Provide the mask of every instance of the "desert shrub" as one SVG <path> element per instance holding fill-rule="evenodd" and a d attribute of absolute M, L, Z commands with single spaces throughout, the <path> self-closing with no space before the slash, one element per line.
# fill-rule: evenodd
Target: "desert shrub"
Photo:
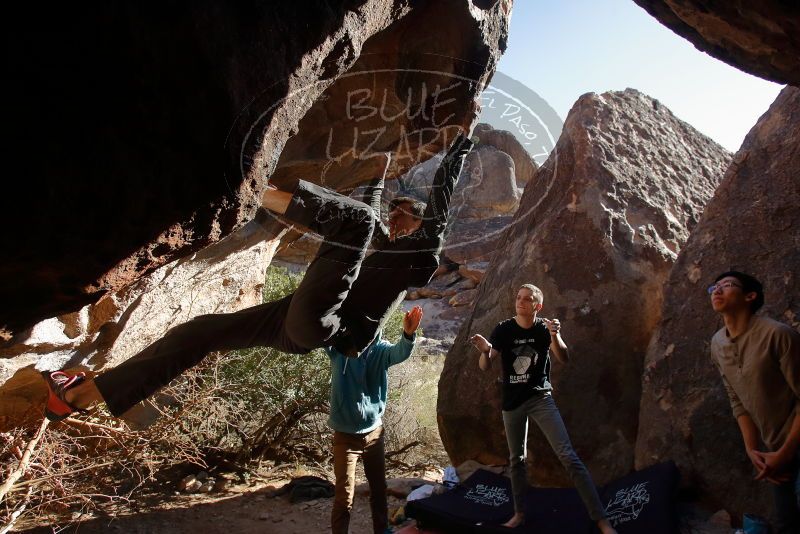
<path fill-rule="evenodd" d="M 389 398 L 384 419 L 388 454 L 391 459 L 390 463 L 402 468 L 420 465 L 446 465 L 448 460 L 439 436 L 436 412 L 438 382 L 444 363 L 444 357 L 430 355 L 418 349 L 410 358 L 401 364 L 391 367 L 389 374 Z M 397 455 L 396 451 L 403 451 Z"/>
<path fill-rule="evenodd" d="M 207 446 L 212 446 L 242 461 L 254 458 L 302 459 L 309 456 L 319 461 L 325 454 L 320 448 L 320 434 L 329 399 L 330 368 L 329 359 L 322 349 L 304 355 L 286 354 L 267 347 L 256 347 L 249 349 L 234 351 L 216 357 L 212 365 L 203 370 L 200 383 L 213 384 L 216 395 L 213 403 L 200 407 L 194 434 L 200 433 Z M 268 270 L 263 293 L 264 302 L 277 300 L 297 289 L 303 274 L 292 273 L 286 269 L 272 266 Z M 207 434 L 200 429 L 214 424 L 214 431 Z"/>

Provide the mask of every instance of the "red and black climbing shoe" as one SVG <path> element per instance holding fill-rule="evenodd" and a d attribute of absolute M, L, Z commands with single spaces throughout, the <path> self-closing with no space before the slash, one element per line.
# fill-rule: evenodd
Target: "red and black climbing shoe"
<path fill-rule="evenodd" d="M 73 406 L 65 400 L 66 391 L 85 381 L 85 373 L 72 374 L 61 371 L 49 372 L 51 371 L 45 371 L 41 373 L 47 383 L 48 389 L 48 397 L 45 408 L 45 415 L 49 420 L 54 422 L 63 420 L 74 412 L 85 413 L 87 411 Z"/>

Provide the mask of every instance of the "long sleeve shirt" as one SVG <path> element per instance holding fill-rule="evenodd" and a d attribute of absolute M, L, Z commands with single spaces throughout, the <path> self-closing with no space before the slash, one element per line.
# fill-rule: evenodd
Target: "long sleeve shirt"
<path fill-rule="evenodd" d="M 745 332 L 732 339 L 724 327 L 715 334 L 711 342 L 712 360 L 719 370 L 735 417 L 745 414 L 750 416 L 758 429 L 763 442 L 773 451 L 781 447 L 788 435 L 795 416 L 800 415 L 800 334 L 786 325 L 768 318 L 753 316 Z"/>
<path fill-rule="evenodd" d="M 381 180 L 367 189 L 367 202 L 375 212 L 376 221 L 372 244 L 373 252 L 363 260 L 359 274 L 341 308 L 340 313 L 346 326 L 345 334 L 338 337 L 335 343 L 339 351 L 353 355 L 361 352 L 375 337 L 393 308 L 403 299 L 408 288 L 424 286 L 430 281 L 439 264 L 451 198 L 467 153 L 473 144 L 466 138 L 460 144 L 458 140 L 442 161 L 434 177 L 421 227 L 417 231 L 390 242 L 388 228 L 381 222 L 380 211 Z"/>
<path fill-rule="evenodd" d="M 331 382 L 329 426 L 336 431 L 354 434 L 363 434 L 378 428 L 381 424 L 386 405 L 388 385 L 388 370 L 390 366 L 398 364 L 409 358 L 413 350 L 416 335 L 408 337 L 404 334 L 395 345 L 379 338 L 356 358 L 348 358 L 333 347 L 325 349 L 331 360 Z"/>

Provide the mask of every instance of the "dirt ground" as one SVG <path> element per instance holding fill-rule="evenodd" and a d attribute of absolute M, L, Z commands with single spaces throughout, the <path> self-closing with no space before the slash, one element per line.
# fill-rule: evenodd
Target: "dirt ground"
<path fill-rule="evenodd" d="M 141 511 L 133 515 L 87 519 L 70 525 L 42 527 L 26 531 L 32 533 L 58 532 L 71 533 L 94 533 L 123 532 L 130 534 L 190 532 L 217 533 L 293 533 L 326 532 L 330 530 L 330 514 L 333 498 L 290 505 L 287 497 L 269 497 L 265 494 L 271 487 L 254 490 L 232 490 L 221 496 L 177 496 L 169 498 L 161 506 Z M 350 530 L 355 534 L 372 532 L 367 497 L 357 496 Z M 390 507 L 397 507 L 402 501 L 391 500 Z"/>
<path fill-rule="evenodd" d="M 40 527 L 21 531 L 31 533 L 78 533 L 87 534 L 123 532 L 127 534 L 201 532 L 205 534 L 220 533 L 264 533 L 301 534 L 330 531 L 330 515 L 333 499 L 321 499 L 303 503 L 291 504 L 286 495 L 275 497 L 270 496 L 273 491 L 289 480 L 253 487 L 247 484 L 231 486 L 223 493 L 191 495 L 165 495 L 162 502 L 152 502 L 151 496 L 138 512 L 112 517 L 75 517 L 74 522 Z M 357 493 L 351 520 L 351 534 L 372 533 L 368 496 Z M 389 497 L 390 511 L 404 504 L 403 500 Z"/>

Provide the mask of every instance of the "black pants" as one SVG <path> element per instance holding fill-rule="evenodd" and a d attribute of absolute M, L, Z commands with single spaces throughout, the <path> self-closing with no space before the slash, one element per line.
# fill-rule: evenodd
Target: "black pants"
<path fill-rule="evenodd" d="M 326 346 L 340 328 L 339 309 L 357 276 L 374 228 L 374 214 L 366 204 L 301 180 L 284 215 L 286 219 L 306 227 L 323 237 L 323 242 L 297 290 L 292 294 L 278 301 L 263 304 L 232 313 L 202 315 L 169 330 L 163 337 L 120 365 L 98 376 L 95 383 L 112 414 L 118 416 L 153 394 L 189 368 L 199 363 L 209 352 L 267 345 L 283 352 L 305 354 L 316 348 Z"/>
<path fill-rule="evenodd" d="M 773 531 L 777 534 L 788 534 L 800 532 L 800 450 L 798 450 L 793 461 L 784 472 L 788 473 L 790 477 L 788 481 L 777 485 L 769 484 L 772 490 L 774 503 Z"/>

